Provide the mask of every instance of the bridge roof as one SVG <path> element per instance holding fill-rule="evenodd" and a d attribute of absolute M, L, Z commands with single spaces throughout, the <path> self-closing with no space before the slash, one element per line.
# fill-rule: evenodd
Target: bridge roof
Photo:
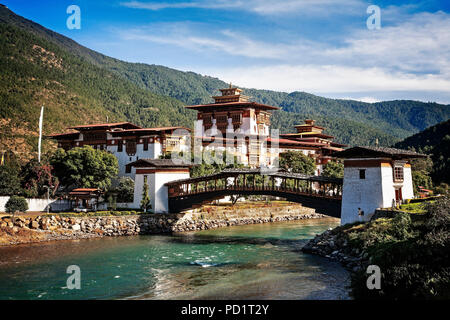
<path fill-rule="evenodd" d="M 428 155 L 418 153 L 410 150 L 382 147 L 375 147 L 357 146 L 338 152 L 334 153 L 333 156 L 340 158 L 362 158 L 385 157 L 395 159 L 422 158 Z"/>
<path fill-rule="evenodd" d="M 306 180 L 318 182 L 338 184 L 342 184 L 343 180 L 342 178 L 336 178 L 321 176 L 307 175 L 299 173 L 295 173 L 283 171 L 278 171 L 274 170 L 270 172 L 268 168 L 267 171 L 259 169 L 233 168 L 225 169 L 221 172 L 213 174 L 192 178 L 183 179 L 171 181 L 164 185 L 172 185 L 176 184 L 185 183 L 199 182 L 207 180 L 212 180 L 222 178 L 231 177 L 243 174 L 257 174 L 270 176 L 284 178 L 288 178 Z"/>
<path fill-rule="evenodd" d="M 128 166 L 141 167 L 169 167 L 173 168 L 174 167 L 178 168 L 182 167 L 184 168 L 189 167 L 192 165 L 181 163 L 175 162 L 171 159 L 140 159 L 138 160 L 128 164 Z"/>

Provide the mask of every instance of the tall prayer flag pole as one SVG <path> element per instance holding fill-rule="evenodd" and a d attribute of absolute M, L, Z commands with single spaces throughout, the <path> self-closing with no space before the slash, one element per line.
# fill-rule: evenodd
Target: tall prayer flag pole
<path fill-rule="evenodd" d="M 41 148 L 42 132 L 43 118 L 44 106 L 42 106 L 40 115 L 39 124 L 39 133 L 38 150 L 38 161 L 40 164 L 41 158 Z"/>

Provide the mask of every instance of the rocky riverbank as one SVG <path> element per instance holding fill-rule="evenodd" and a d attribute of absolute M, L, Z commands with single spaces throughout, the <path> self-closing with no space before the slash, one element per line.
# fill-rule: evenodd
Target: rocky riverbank
<path fill-rule="evenodd" d="M 126 216 L 73 217 L 65 217 L 56 215 L 29 217 L 31 216 L 3 217 L 0 221 L 0 245 L 7 245 L 55 240 L 79 239 L 108 236 L 120 236 L 167 233 L 195 231 L 231 226 L 305 219 L 324 218 L 324 215 L 315 213 L 312 209 L 305 208 L 298 205 L 276 207 L 268 206 L 252 208 L 246 207 L 239 207 L 232 209 L 228 207 L 222 207 L 217 209 L 199 210 L 181 214 L 153 214 Z"/>
<path fill-rule="evenodd" d="M 336 228 L 328 230 L 312 239 L 302 248 L 302 252 L 318 255 L 340 263 L 349 270 L 355 272 L 363 270 L 369 263 L 369 258 L 368 253 L 360 249 L 350 245 L 348 238 L 340 226 Z"/>
<path fill-rule="evenodd" d="M 306 253 L 314 254 L 325 257 L 338 262 L 351 271 L 356 272 L 366 268 L 370 263 L 370 258 L 367 252 L 363 249 L 362 240 L 356 241 L 352 244 L 350 242 L 350 234 L 353 234 L 353 238 L 358 237 L 356 236 L 372 224 L 369 223 L 367 224 L 360 224 L 336 227 L 338 228 L 328 230 L 312 239 L 303 247 L 302 251 Z M 378 219 L 391 219 L 396 215 L 401 214 L 407 214 L 406 212 L 389 210 L 390 209 L 377 209 L 370 220 L 370 221 L 374 221 Z"/>

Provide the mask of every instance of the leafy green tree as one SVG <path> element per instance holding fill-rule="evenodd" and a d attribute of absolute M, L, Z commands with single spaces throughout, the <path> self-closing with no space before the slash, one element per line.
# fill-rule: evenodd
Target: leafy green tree
<path fill-rule="evenodd" d="M 21 191 L 21 186 L 18 169 L 10 166 L 5 165 L 0 167 L 0 196 L 18 195 Z"/>
<path fill-rule="evenodd" d="M 133 202 L 134 192 L 134 180 L 129 177 L 123 177 L 119 179 L 118 185 L 115 191 L 117 192 L 117 201 L 120 202 Z"/>
<path fill-rule="evenodd" d="M 222 154 L 222 163 L 220 164 L 211 160 L 216 156 L 214 151 L 210 153 L 205 153 L 201 164 L 193 166 L 190 170 L 190 177 L 196 177 L 208 175 L 218 173 L 225 169 L 232 168 L 243 168 L 245 165 L 238 164 L 237 157 L 234 157 L 234 164 L 226 164 L 227 155 L 225 151 Z"/>
<path fill-rule="evenodd" d="M 113 209 L 111 210 L 116 210 L 117 206 L 117 195 L 114 193 L 111 192 L 107 193 L 107 198 L 108 208 Z"/>
<path fill-rule="evenodd" d="M 62 149 L 58 149 L 51 159 L 51 163 L 55 170 L 55 174 L 58 178 L 61 184 L 65 187 L 80 187 L 106 189 L 111 185 L 112 178 L 118 174 L 118 162 L 115 156 L 105 151 L 93 149 L 90 145 L 71 149 L 67 152 Z"/>
<path fill-rule="evenodd" d="M 24 212 L 29 209 L 28 208 L 28 204 L 25 198 L 21 196 L 17 196 L 13 195 L 8 200 L 5 206 L 5 209 L 7 213 L 12 213 L 13 215 L 13 221 L 15 216 L 16 212 Z"/>
<path fill-rule="evenodd" d="M 312 158 L 305 155 L 301 152 L 295 151 L 288 151 L 280 154 L 280 159 L 279 163 L 281 168 L 285 169 L 291 172 L 298 173 L 309 174 L 311 175 L 315 173 L 316 167 L 315 160 Z"/>
<path fill-rule="evenodd" d="M 323 170 L 322 175 L 327 177 L 342 178 L 343 178 L 344 174 L 344 166 L 342 162 L 333 161 L 329 161 L 326 165 L 325 163 Z"/>
<path fill-rule="evenodd" d="M 146 179 L 144 179 L 144 182 L 142 195 L 142 199 L 140 204 L 142 210 L 143 208 L 144 212 L 147 212 L 148 209 L 152 209 L 150 196 L 149 195 L 149 187 Z"/>
<path fill-rule="evenodd" d="M 59 183 L 57 178 L 53 174 L 53 167 L 44 161 L 40 163 L 36 159 L 32 159 L 27 163 L 23 166 L 20 173 L 24 192 L 27 197 L 41 197 L 46 195 L 48 191 L 47 186 L 52 194 L 56 193 Z"/>
<path fill-rule="evenodd" d="M 450 189 L 449 185 L 445 183 L 442 183 L 434 189 L 436 194 L 449 195 L 449 191 Z"/>
<path fill-rule="evenodd" d="M 431 158 L 423 158 L 417 159 L 412 160 L 411 164 L 412 170 L 412 176 L 414 192 L 417 193 L 418 191 L 418 186 L 421 186 L 427 189 L 432 189 L 433 185 L 431 176 L 431 172 L 433 168 L 433 163 Z"/>

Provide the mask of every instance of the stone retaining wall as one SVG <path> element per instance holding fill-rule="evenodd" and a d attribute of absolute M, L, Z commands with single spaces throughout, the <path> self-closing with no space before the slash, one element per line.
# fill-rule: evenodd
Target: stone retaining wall
<path fill-rule="evenodd" d="M 45 240 L 71 239 L 106 236 L 115 236 L 180 232 L 204 230 L 214 228 L 250 224 L 317 218 L 324 218 L 324 215 L 315 213 L 313 209 L 305 208 L 298 205 L 291 206 L 243 208 L 234 210 L 229 207 L 225 207 L 207 211 L 197 210 L 181 214 L 154 214 L 127 216 L 81 217 L 63 217 L 56 215 L 31 217 L 23 216 L 16 217 L 14 223 L 12 217 L 3 217 L 0 221 L 0 228 L 12 235 L 19 235 L 25 231 L 47 233 Z M 17 240 L 8 243 L 35 242 L 29 239 L 25 241 Z"/>

